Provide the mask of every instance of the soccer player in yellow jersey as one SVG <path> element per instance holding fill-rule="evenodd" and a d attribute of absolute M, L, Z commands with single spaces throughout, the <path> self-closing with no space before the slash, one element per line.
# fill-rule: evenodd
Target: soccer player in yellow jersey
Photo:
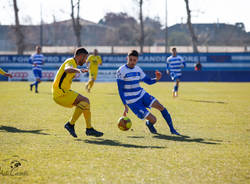
<path fill-rule="evenodd" d="M 12 75 L 4 71 L 4 70 L 0 68 L 0 74 L 5 76 L 8 77 L 12 78 Z"/>
<path fill-rule="evenodd" d="M 86 89 L 89 93 L 93 85 L 95 80 L 96 80 L 98 72 L 98 69 L 99 65 L 102 65 L 102 60 L 100 56 L 98 54 L 98 50 L 96 49 L 94 49 L 93 55 L 90 55 L 87 60 L 86 65 L 88 66 L 89 63 L 89 80 L 87 84 L 86 85 Z"/>
<path fill-rule="evenodd" d="M 99 137 L 103 135 L 103 133 L 97 131 L 92 127 L 91 123 L 91 119 L 90 104 L 89 99 L 74 91 L 70 89 L 72 81 L 76 73 L 84 73 L 88 71 L 85 69 L 78 69 L 77 66 L 82 66 L 86 61 L 88 54 L 87 50 L 84 48 L 78 48 L 75 52 L 74 57 L 66 60 L 60 67 L 55 77 L 53 84 L 52 90 L 53 98 L 56 103 L 65 107 L 71 107 L 75 106 L 75 110 L 70 120 L 64 126 L 73 137 L 77 137 L 74 127 L 76 121 L 77 121 L 81 114 L 83 114 L 86 122 L 86 136 L 92 136 Z"/>

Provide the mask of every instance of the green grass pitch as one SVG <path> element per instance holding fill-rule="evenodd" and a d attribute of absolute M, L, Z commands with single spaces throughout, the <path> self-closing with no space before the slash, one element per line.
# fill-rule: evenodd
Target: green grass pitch
<path fill-rule="evenodd" d="M 143 121 L 137 118 L 129 111 L 128 115 L 133 122 L 131 130 L 124 132 L 118 129 L 117 122 L 123 111 L 123 106 L 117 91 L 116 83 L 95 83 L 92 92 L 89 94 L 84 91 L 84 83 L 73 82 L 72 89 L 88 97 L 91 103 L 92 121 L 95 128 L 104 132 L 104 136 L 100 138 L 89 137 L 85 136 L 85 123 L 83 117 L 78 120 L 76 126 L 77 139 L 72 138 L 63 127 L 72 114 L 73 109 L 61 107 L 52 101 L 51 90 L 52 82 L 44 82 L 40 84 L 39 95 L 29 91 L 29 82 L 0 82 L 0 183 L 43 183 L 124 184 L 165 184 L 169 183 L 192 184 L 250 183 L 250 83 L 181 83 L 179 97 L 174 100 L 171 94 L 173 83 L 158 83 L 152 86 L 142 85 L 148 92 L 154 96 L 167 108 L 171 115 L 176 129 L 185 136 L 180 137 L 171 135 L 167 125 L 157 110 L 150 111 L 158 118 L 156 126 L 159 134 L 155 135 L 150 134 Z"/>

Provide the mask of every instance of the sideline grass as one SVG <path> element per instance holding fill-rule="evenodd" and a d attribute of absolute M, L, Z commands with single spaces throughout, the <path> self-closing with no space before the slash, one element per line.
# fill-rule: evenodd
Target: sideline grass
<path fill-rule="evenodd" d="M 158 119 L 156 127 L 160 135 L 150 135 L 143 121 L 138 119 L 131 112 L 127 115 L 132 119 L 132 130 L 125 132 L 120 131 L 117 127 L 117 121 L 123 111 L 123 107 L 117 92 L 116 83 L 95 83 L 92 93 L 88 94 L 84 91 L 84 83 L 73 83 L 72 89 L 90 98 L 93 123 L 95 128 L 104 132 L 104 136 L 100 138 L 92 138 L 85 136 L 85 123 L 82 117 L 77 121 L 76 132 L 79 138 L 75 140 L 62 128 L 71 115 L 73 110 L 61 107 L 53 102 L 50 91 L 51 83 L 44 82 L 40 85 L 39 94 L 29 91 L 29 82 L 0 82 L 0 94 L 1 98 L 0 111 L 0 183 L 83 183 L 126 184 L 131 183 L 146 184 L 187 183 L 217 184 L 226 183 L 250 183 L 250 83 L 181 83 L 180 96 L 174 100 L 171 95 L 172 83 L 158 83 L 151 86 L 143 85 L 147 91 L 157 98 L 170 112 L 177 130 L 185 136 L 181 137 L 171 135 L 166 124 L 158 111 L 152 110 Z M 12 170 L 9 163 L 14 160 L 19 161 L 22 165 Z"/>

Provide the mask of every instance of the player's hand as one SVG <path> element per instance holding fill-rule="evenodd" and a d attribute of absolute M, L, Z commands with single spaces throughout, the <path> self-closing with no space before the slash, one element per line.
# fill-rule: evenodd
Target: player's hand
<path fill-rule="evenodd" d="M 157 81 L 161 79 L 162 75 L 163 74 L 159 71 L 157 70 L 155 71 L 156 79 Z"/>
<path fill-rule="evenodd" d="M 6 73 L 5 76 L 8 77 L 12 78 L 12 75 L 8 73 Z"/>
<path fill-rule="evenodd" d="M 89 71 L 86 69 L 80 69 L 81 73 L 85 73 Z"/>
<path fill-rule="evenodd" d="M 123 114 L 123 116 L 126 116 L 128 112 L 128 108 L 127 105 L 124 105 L 124 109 L 125 107 Z"/>
<path fill-rule="evenodd" d="M 33 66 L 36 67 L 37 65 L 37 63 L 34 63 Z"/>
<path fill-rule="evenodd" d="M 169 76 L 169 70 L 166 70 L 166 72 Z"/>

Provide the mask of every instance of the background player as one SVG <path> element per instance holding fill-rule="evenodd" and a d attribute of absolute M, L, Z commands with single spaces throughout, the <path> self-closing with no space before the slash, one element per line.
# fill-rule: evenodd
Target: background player
<path fill-rule="evenodd" d="M 31 84 L 30 85 L 30 89 L 32 92 L 33 86 L 35 86 L 35 92 L 38 93 L 38 85 L 41 81 L 42 75 L 42 69 L 41 67 L 44 63 L 44 57 L 42 53 L 41 52 L 41 48 L 40 46 L 36 46 L 36 53 L 31 56 L 29 60 L 29 61 L 32 65 L 33 66 L 32 68 L 35 79 L 35 82 Z"/>
<path fill-rule="evenodd" d="M 99 64 L 100 65 L 102 65 L 102 60 L 100 56 L 98 54 L 98 50 L 96 49 L 94 49 L 93 55 L 90 55 L 87 60 L 86 64 L 89 69 L 89 80 L 86 85 L 86 89 L 89 93 L 97 77 L 98 71 Z M 89 68 L 88 66 L 89 63 Z"/>
<path fill-rule="evenodd" d="M 154 79 L 147 77 L 140 67 L 136 66 L 138 59 L 138 53 L 136 50 L 132 50 L 132 51 L 128 53 L 127 60 L 127 64 L 120 67 L 117 71 L 117 83 L 120 97 L 124 105 L 124 112 L 123 114 L 125 117 L 128 112 L 128 106 L 138 118 L 143 119 L 147 119 L 146 124 L 151 133 L 157 134 L 157 130 L 154 127 L 154 125 L 158 119 L 146 109 L 152 107 L 158 109 L 161 113 L 163 117 L 166 121 L 169 127 L 172 134 L 181 135 L 174 129 L 171 117 L 166 108 L 154 97 L 147 93 L 144 89 L 140 87 L 139 82 L 142 81 L 150 85 L 156 83 L 161 77 L 161 73 L 158 71 L 155 72 L 156 78 Z"/>
<path fill-rule="evenodd" d="M 6 72 L 2 69 L 0 67 L 0 74 L 4 76 L 12 78 L 12 75 L 11 74 Z"/>
<path fill-rule="evenodd" d="M 186 64 L 185 63 L 181 56 L 177 55 L 177 51 L 176 48 L 172 48 L 172 55 L 167 58 L 167 68 L 166 72 L 168 75 L 169 73 L 172 80 L 176 82 L 175 83 L 173 91 L 173 97 L 177 97 L 178 95 L 178 90 L 179 86 L 180 78 L 182 74 L 181 71 L 183 67 L 185 67 Z"/>
<path fill-rule="evenodd" d="M 103 135 L 103 133 L 97 131 L 92 127 L 91 123 L 91 119 L 90 104 L 89 99 L 74 91 L 70 89 L 72 81 L 76 73 L 83 73 L 88 71 L 85 69 L 78 69 L 76 65 L 82 66 L 86 61 L 88 54 L 87 50 L 83 48 L 78 48 L 75 53 L 73 58 L 67 59 L 60 67 L 55 77 L 53 84 L 52 92 L 54 101 L 58 104 L 62 106 L 72 108 L 70 107 L 76 106 L 73 115 L 69 121 L 65 125 L 65 127 L 68 131 L 73 137 L 77 137 L 74 127 L 76 121 L 77 121 L 81 114 L 83 114 L 86 122 L 86 136 L 94 136 L 99 137 Z"/>

